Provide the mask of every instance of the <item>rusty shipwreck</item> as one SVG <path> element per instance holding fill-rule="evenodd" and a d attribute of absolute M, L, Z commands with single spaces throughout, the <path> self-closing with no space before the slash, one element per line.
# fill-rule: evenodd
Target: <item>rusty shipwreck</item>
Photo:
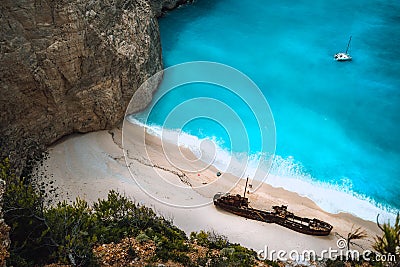
<path fill-rule="evenodd" d="M 329 235 L 333 227 L 328 223 L 315 218 L 311 219 L 298 216 L 287 210 L 287 206 L 283 205 L 279 206 L 273 206 L 271 211 L 255 209 L 250 206 L 248 199 L 245 195 L 246 195 L 247 184 L 248 180 L 247 179 L 244 194 L 242 197 L 240 194 L 234 195 L 227 193 L 217 193 L 214 197 L 213 201 L 215 206 L 228 212 L 250 219 L 261 221 L 268 223 L 275 223 L 300 233 L 319 236 L 325 236 Z"/>

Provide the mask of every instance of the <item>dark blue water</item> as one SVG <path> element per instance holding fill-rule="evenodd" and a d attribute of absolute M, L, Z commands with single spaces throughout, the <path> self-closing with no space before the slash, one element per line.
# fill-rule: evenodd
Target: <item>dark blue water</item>
<path fill-rule="evenodd" d="M 178 9 L 159 20 L 161 30 L 163 54 L 165 67 L 188 61 L 203 60 L 219 62 L 229 65 L 245 73 L 259 86 L 269 103 L 275 119 L 277 134 L 277 160 L 273 173 L 280 175 L 282 180 L 276 184 L 296 191 L 295 181 L 315 184 L 318 191 L 329 188 L 347 193 L 381 208 L 399 210 L 400 206 L 400 7 L 400 1 L 314 1 L 310 0 L 290 1 L 267 1 L 199 0 L 195 4 Z M 208 88 L 200 90 L 176 90 L 154 114 L 149 123 L 160 125 L 173 106 L 185 99 L 198 96 L 205 92 L 208 96 L 221 97 L 221 91 Z M 224 149 L 231 149 L 228 136 L 220 125 L 215 125 L 199 120 L 186 125 L 184 131 L 202 138 L 207 137 L 216 138 Z M 345 50 L 350 35 L 352 39 L 350 52 L 354 61 L 341 63 L 333 61 L 333 54 Z M 319 204 L 324 203 L 323 194 L 307 193 L 307 187 L 298 192 L 314 198 Z M 333 208 L 333 200 L 325 208 L 337 211 L 347 209 L 339 205 Z M 374 218 L 376 210 L 372 209 L 365 217 Z"/>

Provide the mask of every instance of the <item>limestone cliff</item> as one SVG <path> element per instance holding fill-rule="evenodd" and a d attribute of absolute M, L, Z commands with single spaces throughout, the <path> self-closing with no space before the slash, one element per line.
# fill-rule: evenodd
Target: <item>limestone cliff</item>
<path fill-rule="evenodd" d="M 44 147 L 64 136 L 74 132 L 85 132 L 110 128 L 120 122 L 129 100 L 141 83 L 156 72 L 162 69 L 161 49 L 158 25 L 155 15 L 160 15 L 163 10 L 172 8 L 183 1 L 171 0 L 106 0 L 102 1 L 86 0 L 3 0 L 0 5 L 0 103 L 1 116 L 0 127 L 1 158 L 8 156 L 15 162 L 23 162 L 26 156 L 39 147 Z"/>
<path fill-rule="evenodd" d="M 193 0 L 150 0 L 150 4 L 155 15 L 155 16 L 159 17 L 160 16 L 165 12 L 173 9 L 176 8 L 176 7 L 186 3 L 191 3 L 195 1 Z"/>
<path fill-rule="evenodd" d="M 178 0 L 16 0 L 2 0 L 0 5 L 0 160 L 8 156 L 16 167 L 22 167 L 26 158 L 64 136 L 74 132 L 85 132 L 111 128 L 122 120 L 126 106 L 132 95 L 144 81 L 162 68 L 160 37 L 156 16 L 186 1 Z M 1 211 L 1 200 L 5 184 L 0 179 L 0 266 L 5 266 L 5 260 L 8 255 L 7 249 L 9 245 L 9 228 L 3 221 Z M 142 107 L 151 100 L 152 92 L 145 92 Z"/>

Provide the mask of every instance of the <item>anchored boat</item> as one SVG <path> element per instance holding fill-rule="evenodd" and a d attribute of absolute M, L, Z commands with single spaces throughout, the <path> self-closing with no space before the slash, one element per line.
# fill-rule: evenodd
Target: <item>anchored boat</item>
<path fill-rule="evenodd" d="M 232 195 L 228 193 L 217 193 L 213 198 L 215 206 L 231 213 L 250 219 L 271 223 L 275 223 L 300 233 L 311 235 L 324 236 L 329 235 L 333 227 L 333 226 L 326 222 L 314 218 L 314 219 L 305 218 L 295 215 L 287 210 L 287 206 L 283 205 L 279 206 L 273 206 L 271 211 L 261 210 L 252 208 L 249 204 L 248 198 L 245 197 L 247 188 L 248 178 L 247 180 L 244 195 Z"/>
<path fill-rule="evenodd" d="M 346 49 L 346 52 L 343 53 L 343 52 L 338 53 L 334 55 L 334 59 L 337 61 L 348 61 L 352 60 L 352 58 L 348 52 L 350 45 L 352 37 L 351 35 Z"/>

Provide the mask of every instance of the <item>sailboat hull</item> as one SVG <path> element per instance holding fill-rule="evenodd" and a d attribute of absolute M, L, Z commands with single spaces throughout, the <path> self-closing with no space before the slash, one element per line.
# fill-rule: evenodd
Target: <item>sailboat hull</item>
<path fill-rule="evenodd" d="M 343 52 L 338 53 L 334 55 L 334 59 L 337 61 L 351 61 L 352 59 L 352 58 L 348 53 L 348 52 L 350 45 L 352 37 L 351 35 L 349 41 L 347 45 L 346 52 L 343 53 Z"/>
<path fill-rule="evenodd" d="M 352 59 L 352 58 L 349 54 L 343 53 L 338 53 L 334 55 L 334 59 L 337 61 L 351 61 Z"/>

